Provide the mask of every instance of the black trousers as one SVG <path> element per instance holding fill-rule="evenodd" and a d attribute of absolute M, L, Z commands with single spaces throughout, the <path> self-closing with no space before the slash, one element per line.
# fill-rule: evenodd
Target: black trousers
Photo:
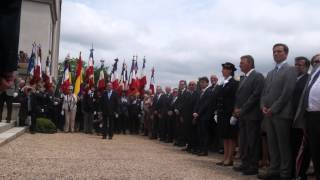
<path fill-rule="evenodd" d="M 162 115 L 160 119 L 159 117 L 159 131 L 160 139 L 161 139 L 165 140 L 166 138 L 167 133 L 168 131 L 167 120 L 168 116 L 164 115 Z"/>
<path fill-rule="evenodd" d="M 186 142 L 187 137 L 186 124 L 186 119 L 183 119 L 183 116 L 176 116 L 175 121 L 175 133 L 174 137 L 176 142 L 180 144 L 185 144 Z"/>
<path fill-rule="evenodd" d="M 119 131 L 123 132 L 124 133 L 126 132 L 128 120 L 128 115 L 125 113 L 120 113 L 119 120 L 118 118 L 119 126 Z"/>
<path fill-rule="evenodd" d="M 209 132 L 208 132 L 209 121 L 207 120 L 199 119 L 197 122 L 197 127 L 199 139 L 198 138 L 199 146 L 199 150 L 203 152 L 208 152 L 208 146 Z"/>
<path fill-rule="evenodd" d="M 131 113 L 129 118 L 130 124 L 130 133 L 134 133 L 138 134 L 139 132 L 139 119 L 138 114 L 134 113 Z"/>
<path fill-rule="evenodd" d="M 30 132 L 36 132 L 36 120 L 37 116 L 36 113 L 32 112 L 29 112 L 29 114 L 31 117 L 31 121 Z"/>
<path fill-rule="evenodd" d="M 314 167 L 316 178 L 318 180 L 320 179 L 320 139 L 319 141 L 320 133 L 320 111 L 318 112 L 307 112 L 305 113 L 306 121 L 306 129 L 310 144 L 311 159 L 312 159 Z"/>
<path fill-rule="evenodd" d="M 188 148 L 195 150 L 197 150 L 199 147 L 199 140 L 198 129 L 197 124 L 193 124 L 191 123 L 189 134 L 190 132 L 190 134 L 188 142 Z"/>
<path fill-rule="evenodd" d="M 12 96 L 8 96 L 4 91 L 2 94 L 1 92 L 0 99 L 0 120 L 2 120 L 2 116 L 3 110 L 4 102 L 6 102 L 7 108 L 7 116 L 6 118 L 7 122 L 10 122 L 12 113 L 12 108 L 13 98 Z"/>
<path fill-rule="evenodd" d="M 114 116 L 105 116 L 107 115 L 103 116 L 103 137 L 106 137 L 108 134 L 109 138 L 111 138 L 113 137 L 114 125 Z"/>
<path fill-rule="evenodd" d="M 259 147 L 260 143 L 260 133 L 261 121 L 259 120 L 250 120 L 242 119 L 239 121 L 240 137 L 240 145 L 241 149 L 242 157 L 241 156 L 242 165 L 252 170 L 258 170 L 258 166 L 260 151 Z"/>
<path fill-rule="evenodd" d="M 167 140 L 172 141 L 174 137 L 174 133 L 175 121 L 175 117 L 173 114 L 172 116 L 168 116 L 166 120 L 167 121 L 166 123 L 167 127 L 167 131 L 166 136 Z"/>
<path fill-rule="evenodd" d="M 158 115 L 154 115 L 153 119 L 152 120 L 152 136 L 151 134 L 152 138 L 157 138 L 159 133 L 159 119 Z"/>

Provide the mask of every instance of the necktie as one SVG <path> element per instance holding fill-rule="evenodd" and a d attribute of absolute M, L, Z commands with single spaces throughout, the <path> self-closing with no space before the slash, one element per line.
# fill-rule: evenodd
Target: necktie
<path fill-rule="evenodd" d="M 276 66 L 273 71 L 272 74 L 272 82 L 274 80 L 276 76 L 279 69 L 278 66 Z"/>
<path fill-rule="evenodd" d="M 308 108 L 309 100 L 309 94 L 311 89 L 313 85 L 316 81 L 318 78 L 320 74 L 320 69 L 311 80 L 310 82 L 311 82 L 308 86 L 305 92 L 304 101 L 305 104 Z"/>
<path fill-rule="evenodd" d="M 31 99 L 30 94 L 28 97 L 27 95 L 28 107 L 28 111 L 31 111 Z"/>
<path fill-rule="evenodd" d="M 241 87 L 244 83 L 246 81 L 247 77 L 245 74 L 243 77 L 242 75 L 241 81 L 239 87 Z"/>

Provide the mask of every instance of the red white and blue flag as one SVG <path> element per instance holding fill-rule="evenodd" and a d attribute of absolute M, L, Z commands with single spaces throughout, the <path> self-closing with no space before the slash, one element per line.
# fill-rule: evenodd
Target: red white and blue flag
<path fill-rule="evenodd" d="M 70 57 L 69 55 L 66 57 L 65 64 L 63 78 L 61 83 L 61 87 L 60 87 L 62 91 L 63 92 L 65 93 L 69 88 L 71 84 L 72 86 L 71 78 L 70 65 L 68 59 L 69 61 Z"/>
<path fill-rule="evenodd" d="M 102 91 L 104 90 L 106 86 L 105 81 L 104 66 L 104 65 L 102 62 L 99 75 L 98 85 L 98 89 L 101 91 Z M 105 61 L 101 61 L 103 62 Z"/>
<path fill-rule="evenodd" d="M 89 88 L 90 88 L 94 86 L 94 60 L 93 53 L 94 49 L 92 47 L 90 50 L 89 60 L 88 61 L 88 66 L 86 70 L 86 78 L 88 85 L 89 83 Z"/>
<path fill-rule="evenodd" d="M 154 66 L 151 71 L 151 74 L 150 83 L 149 89 L 152 95 L 153 94 L 155 93 L 155 82 L 154 77 L 155 71 Z"/>

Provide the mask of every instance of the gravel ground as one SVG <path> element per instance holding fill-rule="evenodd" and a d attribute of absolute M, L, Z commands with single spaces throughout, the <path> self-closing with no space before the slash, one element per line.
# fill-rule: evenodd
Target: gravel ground
<path fill-rule="evenodd" d="M 76 133 L 72 134 L 59 133 L 55 134 L 38 134 L 32 135 L 27 133 L 0 148 L 0 179 L 101 179 L 158 179 L 189 180 L 215 179 L 219 180 L 224 179 L 241 179 L 245 180 L 252 179 L 256 179 L 255 176 L 243 176 L 239 173 L 234 172 L 231 167 L 219 167 L 214 164 L 220 161 L 223 156 L 216 154 L 211 154 L 207 157 L 200 157 L 183 152 L 179 148 L 153 140 L 153 141 L 141 136 L 123 135 L 115 135 L 113 140 L 102 140 L 99 136 Z"/>

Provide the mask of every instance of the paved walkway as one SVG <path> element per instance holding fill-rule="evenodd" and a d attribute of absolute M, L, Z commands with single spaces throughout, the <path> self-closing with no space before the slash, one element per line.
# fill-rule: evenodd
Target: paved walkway
<path fill-rule="evenodd" d="M 59 133 L 55 134 L 38 134 L 32 135 L 27 133 L 12 142 L 0 147 L 0 179 L 104 179 L 158 179 L 173 180 L 192 179 L 196 180 L 209 179 L 215 179 L 219 180 L 226 179 L 241 179 L 246 180 L 251 179 L 255 179 L 255 176 L 247 177 L 234 172 L 230 167 L 219 167 L 214 164 L 221 160 L 221 155 L 211 154 L 207 157 L 200 157 L 188 154 L 175 147 L 170 144 L 166 144 L 140 136 L 124 135 L 115 135 L 113 140 L 103 140 L 99 137 L 94 135 L 87 135 L 78 133 L 72 134 Z"/>

